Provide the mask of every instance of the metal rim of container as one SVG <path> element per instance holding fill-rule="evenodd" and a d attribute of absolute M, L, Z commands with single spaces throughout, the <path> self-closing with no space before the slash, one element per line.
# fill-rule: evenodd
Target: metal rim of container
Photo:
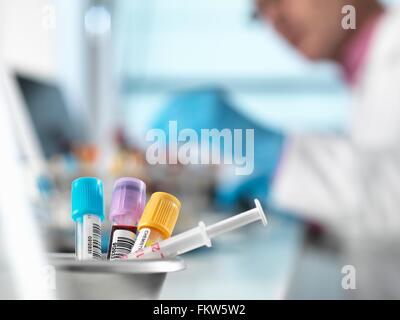
<path fill-rule="evenodd" d="M 96 261 L 77 261 L 74 254 L 59 254 L 49 254 L 48 259 L 49 263 L 57 269 L 64 271 L 96 273 L 114 273 L 137 274 L 144 274 L 167 273 L 185 270 L 186 266 L 182 258 L 177 257 L 170 259 L 144 260 L 128 260 L 110 261 L 106 260 Z"/>

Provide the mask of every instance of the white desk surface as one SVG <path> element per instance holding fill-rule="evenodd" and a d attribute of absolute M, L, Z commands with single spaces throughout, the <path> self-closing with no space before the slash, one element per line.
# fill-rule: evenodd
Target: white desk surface
<path fill-rule="evenodd" d="M 161 293 L 160 299 L 283 299 L 285 295 L 300 252 L 303 240 L 304 230 L 301 224 L 292 220 L 272 217 L 266 229 L 257 223 L 243 228 L 238 232 L 227 234 L 215 239 L 212 248 L 204 248 L 182 256 L 188 266 L 186 270 L 168 275 Z"/>

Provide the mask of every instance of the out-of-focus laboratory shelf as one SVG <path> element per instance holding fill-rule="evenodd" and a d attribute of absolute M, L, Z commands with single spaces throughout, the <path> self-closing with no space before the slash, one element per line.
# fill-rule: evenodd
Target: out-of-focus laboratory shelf
<path fill-rule="evenodd" d="M 304 232 L 303 225 L 293 220 L 285 218 L 274 217 L 270 217 L 267 228 L 263 228 L 259 223 L 244 228 L 239 232 L 234 232 L 215 239 L 212 249 L 206 248 L 184 256 L 188 269 L 183 272 L 170 275 L 166 281 L 160 299 L 281 299 L 285 297 L 302 247 Z"/>

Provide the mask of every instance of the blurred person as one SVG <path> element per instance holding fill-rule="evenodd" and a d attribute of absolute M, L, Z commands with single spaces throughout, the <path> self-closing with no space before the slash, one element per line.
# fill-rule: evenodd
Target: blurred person
<path fill-rule="evenodd" d="M 340 235 L 351 255 L 348 263 L 355 264 L 361 289 L 359 296 L 369 297 L 400 297 L 399 257 L 397 245 L 400 235 L 400 127 L 400 69 L 400 9 L 386 9 L 376 0 L 338 0 L 332 1 L 310 0 L 257 0 L 258 14 L 268 23 L 300 53 L 312 61 L 327 60 L 334 61 L 342 68 L 344 77 L 353 94 L 352 118 L 349 135 L 327 134 L 310 134 L 286 136 L 274 130 L 261 127 L 237 112 L 217 90 L 199 91 L 186 94 L 172 100 L 155 125 L 165 129 L 166 120 L 177 120 L 182 128 L 256 128 L 255 149 L 256 169 L 254 175 L 245 179 L 243 183 L 220 189 L 221 198 L 230 201 L 244 195 L 263 195 L 276 206 L 322 224 Z M 356 29 L 345 29 L 342 25 L 344 5 L 352 5 L 356 12 Z"/>
<path fill-rule="evenodd" d="M 368 228 L 369 232 L 382 231 L 396 233 L 400 230 L 400 216 L 398 212 L 400 208 L 400 149 L 400 92 L 397 88 L 400 77 L 400 39 L 397 34 L 400 27 L 400 10 L 385 11 L 377 0 L 342 0 L 332 1 L 310 0 L 257 0 L 259 14 L 273 25 L 277 32 L 287 40 L 299 52 L 312 61 L 323 60 L 331 60 L 338 63 L 342 68 L 344 76 L 353 93 L 353 106 L 350 132 L 348 136 L 328 135 L 306 135 L 288 137 L 273 187 L 272 199 L 279 205 L 330 225 L 343 227 L 343 221 L 347 220 L 346 225 L 355 231 Z M 342 8 L 346 5 L 353 5 L 356 10 L 357 25 L 355 29 L 346 30 L 341 26 Z"/>
<path fill-rule="evenodd" d="M 386 9 L 376 0 L 340 0 L 332 1 L 310 0 L 257 0 L 258 14 L 267 22 L 301 54 L 312 61 L 329 60 L 336 62 L 342 69 L 344 77 L 353 94 L 352 118 L 348 136 L 328 135 L 308 135 L 288 137 L 274 182 L 270 199 L 277 205 L 322 223 L 341 235 L 348 255 L 345 260 L 356 267 L 359 286 L 358 297 L 377 298 L 400 298 L 399 256 L 398 249 L 400 229 L 400 92 L 398 85 L 400 78 L 400 9 Z M 342 25 L 343 14 L 341 9 L 346 5 L 353 5 L 356 13 L 356 28 L 347 30 Z"/>
<path fill-rule="evenodd" d="M 393 169 L 398 175 L 394 160 L 397 155 L 397 141 L 400 136 L 400 108 L 396 108 L 400 102 L 400 95 L 396 89 L 399 64 L 396 54 L 399 41 L 397 35 L 398 12 L 386 12 L 377 0 L 344 0 L 332 1 L 310 0 L 257 0 L 258 14 L 268 22 L 303 55 L 311 60 L 333 60 L 342 67 L 345 79 L 354 92 L 354 104 L 353 121 L 350 136 L 325 135 L 287 136 L 270 128 L 266 128 L 241 114 L 230 102 L 222 90 L 211 88 L 200 89 L 180 94 L 169 103 L 153 125 L 168 132 L 168 121 L 175 120 L 178 124 L 178 129 L 191 128 L 199 132 L 204 128 L 251 128 L 255 128 L 255 172 L 239 184 L 220 188 L 221 199 L 227 202 L 243 197 L 252 190 L 249 186 L 265 185 L 253 194 L 267 197 L 280 206 L 328 224 L 337 224 L 340 215 L 348 218 L 351 212 L 370 217 L 374 228 L 376 215 L 371 213 L 384 210 L 388 214 L 397 208 L 395 199 L 397 195 L 394 188 L 383 197 L 379 195 L 390 187 L 384 177 L 393 173 L 385 171 Z M 351 4 L 356 8 L 356 30 L 344 30 L 341 24 L 343 6 Z M 377 224 L 385 223 L 384 219 L 379 218 Z"/>

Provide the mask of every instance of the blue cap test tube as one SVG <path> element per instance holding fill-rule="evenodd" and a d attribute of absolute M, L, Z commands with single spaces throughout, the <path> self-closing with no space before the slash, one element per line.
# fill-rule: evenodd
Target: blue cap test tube
<path fill-rule="evenodd" d="M 103 185 L 101 180 L 91 177 L 76 178 L 72 183 L 71 191 L 72 211 L 72 218 L 75 222 L 75 242 L 76 258 L 79 260 L 90 260 L 94 259 L 99 260 L 102 258 L 101 247 L 101 223 L 104 219 L 104 208 Z"/>

